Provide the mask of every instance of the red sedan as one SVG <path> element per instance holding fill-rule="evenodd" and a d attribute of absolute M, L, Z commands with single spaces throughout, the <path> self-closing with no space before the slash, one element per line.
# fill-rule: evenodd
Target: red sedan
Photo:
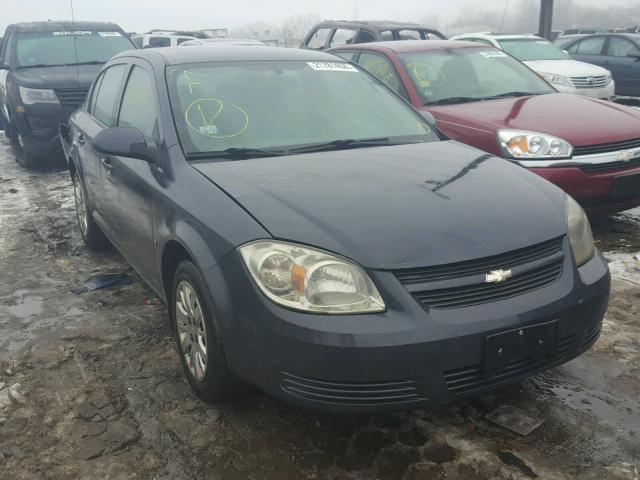
<path fill-rule="evenodd" d="M 356 63 L 376 76 L 415 106 L 432 114 L 440 130 L 451 138 L 513 161 L 555 183 L 574 197 L 591 213 L 606 213 L 624 210 L 640 205 L 640 111 L 629 107 L 576 95 L 559 93 L 529 68 L 504 52 L 492 47 L 475 43 L 444 41 L 405 41 L 349 45 L 329 51 Z"/>

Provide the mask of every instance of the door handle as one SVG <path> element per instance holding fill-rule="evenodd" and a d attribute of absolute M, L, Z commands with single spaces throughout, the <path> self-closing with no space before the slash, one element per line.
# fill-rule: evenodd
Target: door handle
<path fill-rule="evenodd" d="M 85 144 L 85 140 L 82 134 L 79 134 L 76 139 L 77 139 L 78 144 L 83 145 Z"/>
<path fill-rule="evenodd" d="M 101 161 L 101 162 L 103 166 L 107 171 L 111 171 L 113 169 L 113 165 L 110 160 L 106 158 L 102 158 Z"/>

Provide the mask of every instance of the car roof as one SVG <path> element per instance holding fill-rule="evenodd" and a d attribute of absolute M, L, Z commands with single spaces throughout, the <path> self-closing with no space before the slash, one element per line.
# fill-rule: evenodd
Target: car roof
<path fill-rule="evenodd" d="M 329 25 L 339 27 L 367 27 L 370 29 L 381 31 L 382 30 L 393 30 L 405 28 L 412 29 L 416 29 L 416 28 L 435 31 L 436 29 L 415 23 L 407 22 L 400 22 L 383 20 L 381 21 L 375 21 L 371 20 L 367 21 L 351 20 L 326 20 L 319 23 L 317 26 Z"/>
<path fill-rule="evenodd" d="M 343 59 L 320 51 L 277 47 L 257 46 L 250 48 L 243 46 L 221 44 L 218 48 L 196 48 L 170 47 L 130 50 L 117 54 L 112 58 L 132 57 L 141 58 L 152 62 L 159 59 L 167 65 L 173 65 L 222 61 L 284 61 L 288 60 L 311 61 L 344 61 Z"/>
<path fill-rule="evenodd" d="M 396 41 L 374 42 L 358 44 L 346 45 L 327 50 L 330 52 L 337 50 L 367 50 L 367 49 L 391 51 L 395 53 L 405 53 L 421 51 L 443 50 L 451 48 L 496 48 L 491 46 L 480 44 L 475 42 L 448 40 L 404 40 L 402 41 Z"/>
<path fill-rule="evenodd" d="M 470 33 L 472 34 L 460 34 L 455 36 L 454 38 L 463 37 L 470 37 L 477 38 L 511 40 L 523 39 L 540 40 L 544 40 L 543 38 L 535 35 L 527 34 L 490 34 L 482 33 L 476 34 Z"/>
<path fill-rule="evenodd" d="M 78 31 L 82 30 L 95 31 L 123 31 L 118 25 L 111 22 L 87 21 L 37 21 L 33 22 L 16 23 L 8 25 L 6 29 L 7 33 L 12 32 L 42 32 L 65 31 Z"/>
<path fill-rule="evenodd" d="M 595 37 L 600 37 L 604 36 L 609 37 L 619 37 L 628 38 L 640 43 L 640 34 L 634 33 L 626 33 L 604 32 L 599 33 L 591 34 L 576 34 L 559 36 L 556 40 L 564 40 L 585 39 Z"/>

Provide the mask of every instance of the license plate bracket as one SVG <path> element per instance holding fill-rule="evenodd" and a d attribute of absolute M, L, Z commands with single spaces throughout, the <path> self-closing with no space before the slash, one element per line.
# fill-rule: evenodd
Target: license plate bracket
<path fill-rule="evenodd" d="M 632 174 L 622 175 L 618 176 L 613 179 L 613 184 L 610 196 L 613 199 L 619 199 L 637 196 L 640 196 L 640 173 L 634 173 Z"/>
<path fill-rule="evenodd" d="M 484 367 L 484 377 L 488 378 L 503 374 L 507 371 L 508 367 L 524 362 L 531 361 L 533 366 L 538 365 L 540 366 L 551 361 L 556 349 L 557 327 L 557 320 L 515 329 L 490 335 L 485 338 Z"/>

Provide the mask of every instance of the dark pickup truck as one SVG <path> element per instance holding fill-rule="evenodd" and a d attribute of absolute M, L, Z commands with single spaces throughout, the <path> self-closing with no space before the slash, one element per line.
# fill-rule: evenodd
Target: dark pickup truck
<path fill-rule="evenodd" d="M 44 21 L 8 25 L 0 51 L 0 121 L 13 148 L 17 162 L 28 168 L 60 156 L 62 152 L 58 135 L 58 125 L 83 102 L 90 87 L 104 63 L 114 55 L 122 51 L 137 48 L 119 26 L 106 22 L 93 22 Z"/>

